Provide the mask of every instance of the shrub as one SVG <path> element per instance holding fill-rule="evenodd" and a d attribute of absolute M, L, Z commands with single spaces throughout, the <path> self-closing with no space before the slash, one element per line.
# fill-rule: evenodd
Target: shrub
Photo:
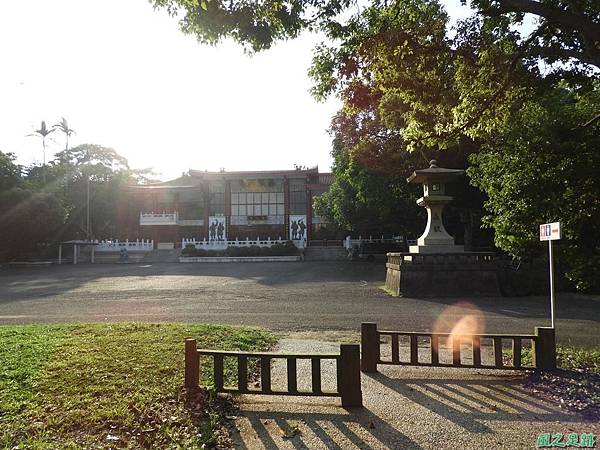
<path fill-rule="evenodd" d="M 272 256 L 290 256 L 297 255 L 298 251 L 295 245 L 290 241 L 286 241 L 282 243 L 276 243 L 269 247 L 251 246 L 229 246 L 224 250 L 214 250 L 196 249 L 193 245 L 189 244 L 182 250 L 182 256 L 197 257 L 217 257 L 221 256 L 236 257 L 249 257 Z"/>

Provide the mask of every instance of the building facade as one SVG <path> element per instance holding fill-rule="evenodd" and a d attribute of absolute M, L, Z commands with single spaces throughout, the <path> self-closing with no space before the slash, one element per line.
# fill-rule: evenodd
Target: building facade
<path fill-rule="evenodd" d="M 303 240 L 310 239 L 326 222 L 312 211 L 313 198 L 327 190 L 332 180 L 331 173 L 320 173 L 316 167 L 308 169 L 298 168 L 294 170 L 276 171 L 213 172 L 192 170 L 177 179 L 155 184 L 130 186 L 126 204 L 122 206 L 119 229 L 130 238 L 140 237 L 154 240 L 156 246 L 168 247 L 172 243 L 176 248 L 183 239 L 211 240 L 240 240 L 261 238 Z"/>

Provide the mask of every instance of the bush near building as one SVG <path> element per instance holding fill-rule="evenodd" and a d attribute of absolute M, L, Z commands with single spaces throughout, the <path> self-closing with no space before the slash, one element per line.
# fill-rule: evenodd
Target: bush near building
<path fill-rule="evenodd" d="M 187 245 L 182 251 L 182 256 L 193 257 L 249 257 L 272 256 L 293 256 L 298 254 L 298 250 L 291 240 L 286 242 L 274 244 L 269 247 L 262 247 L 254 245 L 250 246 L 229 246 L 224 250 L 212 250 L 198 249 L 191 245 Z"/>

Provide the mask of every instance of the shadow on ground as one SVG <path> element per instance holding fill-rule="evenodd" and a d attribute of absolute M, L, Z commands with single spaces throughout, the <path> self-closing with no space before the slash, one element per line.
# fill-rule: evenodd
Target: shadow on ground
<path fill-rule="evenodd" d="M 537 435 L 543 432 L 590 432 L 598 429 L 598 423 L 586 421 L 581 417 L 564 411 L 533 396 L 523 388 L 521 375 L 482 375 L 471 371 L 386 368 L 385 372 L 363 376 L 363 393 L 365 408 L 342 409 L 335 399 L 292 399 L 279 397 L 265 398 L 244 396 L 241 404 L 242 416 L 235 421 L 240 433 L 233 436 L 241 448 L 292 449 L 367 449 L 508 448 L 533 448 Z"/>
<path fill-rule="evenodd" d="M 373 442 L 388 443 L 393 442 L 397 448 L 421 449 L 418 444 L 389 425 L 378 416 L 366 408 L 347 413 L 316 413 L 265 411 L 259 412 L 248 412 L 244 414 L 244 418 L 248 423 L 255 435 L 252 439 L 238 441 L 239 448 L 256 449 L 257 439 L 264 448 L 276 450 L 288 446 L 299 449 L 317 448 L 321 447 L 329 449 L 345 449 L 354 446 L 360 448 L 371 448 Z"/>

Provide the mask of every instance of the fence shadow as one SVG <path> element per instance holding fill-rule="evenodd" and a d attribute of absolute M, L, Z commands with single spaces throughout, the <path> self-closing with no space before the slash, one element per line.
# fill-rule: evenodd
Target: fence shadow
<path fill-rule="evenodd" d="M 242 419 L 238 419 L 238 426 L 241 432 L 235 439 L 236 447 L 247 449 L 257 448 L 259 442 L 267 450 L 275 450 L 283 448 L 305 449 L 322 448 L 340 450 L 354 446 L 361 448 L 408 448 L 418 450 L 422 447 L 367 408 L 353 408 L 345 413 L 320 413 L 295 411 L 273 410 L 267 411 L 244 411 Z M 277 409 L 279 405 L 271 405 Z M 340 407 L 334 410 L 341 411 Z"/>
<path fill-rule="evenodd" d="M 546 403 L 541 399 L 534 397 L 522 387 L 521 379 L 512 377 L 505 379 L 443 378 L 392 378 L 382 372 L 373 374 L 362 374 L 372 382 L 378 383 L 393 391 L 390 395 L 399 395 L 399 401 L 407 400 L 427 409 L 448 421 L 472 433 L 490 433 L 494 432 L 488 425 L 489 421 L 530 422 L 580 422 L 585 419 L 575 415 L 567 413 Z"/>

